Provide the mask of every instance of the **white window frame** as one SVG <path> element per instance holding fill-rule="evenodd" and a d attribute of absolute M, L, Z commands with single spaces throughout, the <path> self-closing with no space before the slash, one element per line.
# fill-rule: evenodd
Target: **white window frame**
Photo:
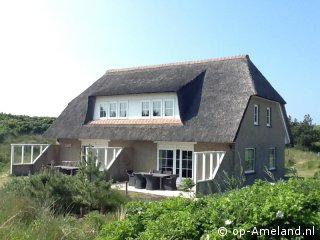
<path fill-rule="evenodd" d="M 174 99 L 164 99 L 163 102 L 163 118 L 174 118 L 175 114 L 175 106 L 174 106 L 175 104 Z M 172 114 L 171 116 L 167 116 L 165 115 L 166 113 L 166 102 L 171 102 L 172 104 Z"/>
<path fill-rule="evenodd" d="M 103 102 L 99 104 L 99 118 L 102 119 L 106 119 L 108 115 L 108 112 L 107 103 Z M 101 106 L 103 106 L 105 110 L 105 116 L 101 116 Z"/>
<path fill-rule="evenodd" d="M 268 169 L 271 170 L 276 170 L 276 156 L 277 156 L 276 152 L 276 148 L 274 147 L 270 147 L 268 153 Z M 273 166 L 270 165 L 270 156 L 272 150 L 273 154 Z"/>
<path fill-rule="evenodd" d="M 128 101 L 119 101 L 117 105 L 118 105 L 118 119 L 127 119 L 128 117 Z M 126 115 L 127 116 L 123 117 L 120 116 L 121 112 L 121 104 L 125 104 L 126 107 L 125 108 Z"/>
<path fill-rule="evenodd" d="M 258 104 L 254 104 L 254 108 L 253 115 L 254 125 L 257 126 L 259 125 L 259 106 Z"/>
<path fill-rule="evenodd" d="M 157 143 L 157 170 L 161 169 L 160 168 L 160 160 L 159 151 L 162 150 L 173 150 L 173 174 L 176 174 L 177 167 L 181 168 L 179 167 L 181 166 L 176 166 L 176 152 L 177 150 L 188 151 L 192 151 L 192 179 L 194 175 L 194 145 L 197 143 L 195 142 L 154 142 Z M 178 177 L 180 180 L 178 181 L 181 181 L 180 176 L 182 176 L 182 168 Z M 180 165 L 182 165 L 182 161 L 180 159 Z M 180 156 L 181 158 L 182 160 L 182 156 Z"/>
<path fill-rule="evenodd" d="M 117 102 L 109 102 L 108 107 L 108 118 L 113 119 L 117 119 L 118 115 L 118 106 Z M 115 110 L 116 114 L 113 118 L 113 116 L 110 116 L 111 110 L 112 109 L 110 109 L 112 104 L 115 104 L 116 106 Z"/>
<path fill-rule="evenodd" d="M 245 169 L 245 174 L 255 173 L 256 157 L 256 149 L 254 148 L 245 148 L 244 157 L 244 166 L 246 166 L 246 160 L 247 162 L 246 156 L 246 152 L 249 150 L 253 150 L 253 157 L 252 161 L 253 161 L 252 165 L 252 169 Z"/>
<path fill-rule="evenodd" d="M 151 118 L 162 118 L 163 116 L 163 106 L 162 99 L 156 99 L 154 100 L 151 101 L 152 105 L 151 103 L 152 106 L 151 107 Z M 153 113 L 153 109 L 154 111 L 153 104 L 156 102 L 160 102 L 160 116 L 154 116 Z"/>
<path fill-rule="evenodd" d="M 152 117 L 151 116 L 151 104 L 150 100 L 144 100 L 140 101 L 140 117 L 144 119 Z M 149 116 L 144 116 L 142 115 L 143 107 L 143 103 L 148 103 L 149 107 Z"/>
<path fill-rule="evenodd" d="M 271 115 L 272 117 L 271 108 L 269 107 L 267 107 L 266 114 L 266 125 L 267 127 L 271 127 Z"/>

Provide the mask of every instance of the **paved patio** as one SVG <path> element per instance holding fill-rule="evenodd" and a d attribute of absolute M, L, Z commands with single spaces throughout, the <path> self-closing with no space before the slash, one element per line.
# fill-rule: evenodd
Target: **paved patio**
<path fill-rule="evenodd" d="M 129 186 L 128 184 L 128 192 L 138 192 L 147 194 L 151 194 L 168 197 L 180 197 L 178 196 L 189 198 L 194 197 L 194 192 L 190 192 L 192 193 L 176 190 L 177 191 L 163 190 L 151 190 L 141 189 L 137 189 L 133 186 Z M 111 188 L 125 191 L 126 185 L 125 181 L 120 183 L 118 183 L 112 184 Z"/>

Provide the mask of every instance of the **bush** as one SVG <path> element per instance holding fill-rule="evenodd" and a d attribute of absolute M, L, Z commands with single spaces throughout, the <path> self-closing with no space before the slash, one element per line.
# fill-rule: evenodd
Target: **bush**
<path fill-rule="evenodd" d="M 54 169 L 45 169 L 37 174 L 26 177 L 13 177 L 4 187 L 3 191 L 7 193 L 13 193 L 19 196 L 27 196 L 40 204 L 40 206 L 49 206 L 56 213 L 63 213 L 63 214 L 71 212 L 83 215 L 91 210 L 99 210 L 103 212 L 115 209 L 125 202 L 126 199 L 110 188 L 111 184 L 110 181 L 107 181 L 103 173 L 97 173 L 96 177 L 90 181 L 88 180 L 87 175 L 80 171 L 80 173 L 75 176 L 70 176 L 62 173 Z"/>
<path fill-rule="evenodd" d="M 320 179 L 291 179 L 287 182 L 281 181 L 274 184 L 267 182 L 257 181 L 253 186 L 231 191 L 223 194 L 217 194 L 197 199 L 174 198 L 166 199 L 160 202 L 144 202 L 128 203 L 126 216 L 125 220 L 103 225 L 100 235 L 101 239 L 206 239 L 207 234 L 212 239 L 223 239 L 218 235 L 217 231 L 219 227 L 226 227 L 230 233 L 232 230 L 241 228 L 248 230 L 264 228 L 271 229 L 275 229 L 278 227 L 287 229 L 301 227 L 301 232 L 305 229 L 315 227 L 316 236 L 320 238 L 320 192 L 316 190 L 320 188 Z M 234 239 L 234 236 L 229 234 L 224 239 Z M 261 239 L 269 239 L 269 236 L 260 236 Z M 253 236 L 245 236 L 244 239 L 251 239 Z"/>

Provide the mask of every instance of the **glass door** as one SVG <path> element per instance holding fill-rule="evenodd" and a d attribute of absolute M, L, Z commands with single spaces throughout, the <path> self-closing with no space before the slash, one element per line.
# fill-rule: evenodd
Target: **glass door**
<path fill-rule="evenodd" d="M 178 174 L 178 175 L 180 182 L 182 178 L 192 178 L 192 158 L 193 152 L 188 150 L 178 149 L 176 149 L 176 174 Z"/>
<path fill-rule="evenodd" d="M 176 148 L 178 149 L 159 149 L 158 156 L 159 162 L 159 170 L 165 171 L 169 171 L 173 173 L 178 175 L 178 182 L 181 182 L 181 179 L 186 178 L 192 178 L 192 171 L 193 151 L 184 149 Z"/>

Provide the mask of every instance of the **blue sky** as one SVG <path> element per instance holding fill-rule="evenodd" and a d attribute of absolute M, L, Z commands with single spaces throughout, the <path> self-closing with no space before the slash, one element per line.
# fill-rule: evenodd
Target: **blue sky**
<path fill-rule="evenodd" d="M 118 68 L 211 58 L 247 54 L 265 76 L 284 98 L 287 102 L 287 113 L 293 117 L 302 121 L 304 114 L 310 114 L 316 123 L 320 124 L 319 101 L 320 35 L 320 1 L 270 1 L 171 1 L 167 0 L 157 1 L 108 1 L 100 0 L 82 1 L 70 0 L 42 1 L 38 0 L 20 1 L 0 1 L 0 64 L 1 68 L 0 75 L 1 86 L 0 103 L 0 112 L 44 116 L 58 116 L 71 100 L 87 88 L 110 68 Z"/>

